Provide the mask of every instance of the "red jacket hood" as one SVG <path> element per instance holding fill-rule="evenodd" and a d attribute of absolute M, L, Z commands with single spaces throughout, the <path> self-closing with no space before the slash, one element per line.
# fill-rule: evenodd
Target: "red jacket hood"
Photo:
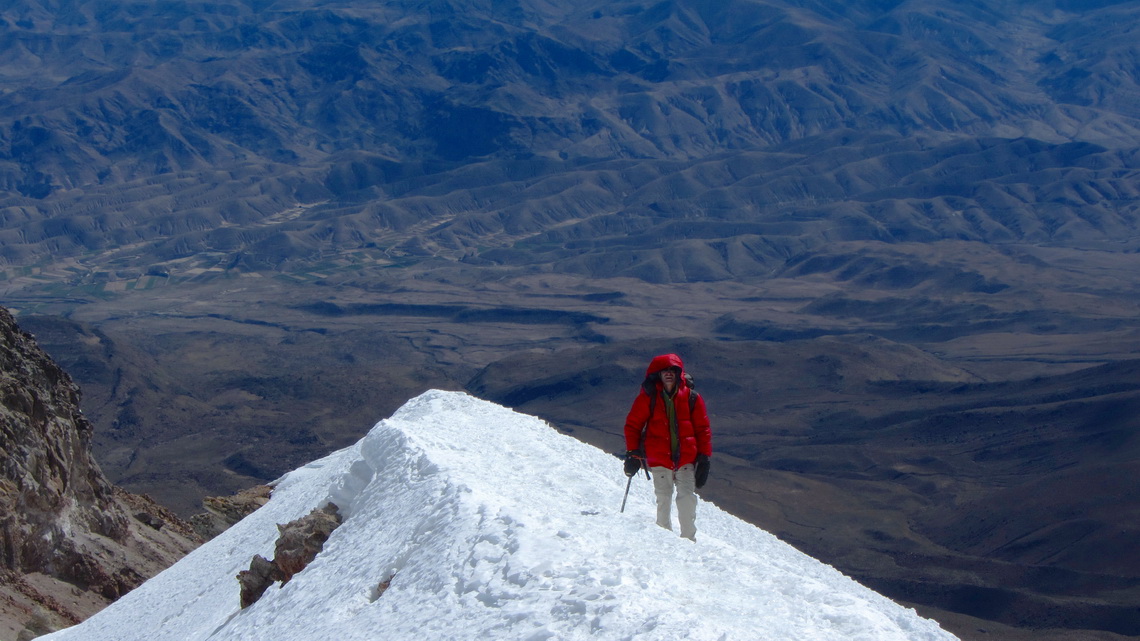
<path fill-rule="evenodd" d="M 651 361 L 647 369 L 646 374 L 647 378 L 663 370 L 673 367 L 681 368 L 681 374 L 678 379 L 683 381 L 683 361 L 677 354 L 664 354 L 654 357 Z"/>

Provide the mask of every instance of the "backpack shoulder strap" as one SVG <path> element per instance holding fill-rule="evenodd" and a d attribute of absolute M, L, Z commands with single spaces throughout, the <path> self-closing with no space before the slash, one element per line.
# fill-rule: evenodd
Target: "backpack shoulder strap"
<path fill-rule="evenodd" d="M 649 398 L 649 409 L 646 420 L 641 429 L 639 444 L 639 449 L 644 450 L 644 443 L 649 421 L 653 414 L 657 399 L 656 386 L 647 378 L 643 383 L 642 387 Z"/>
<path fill-rule="evenodd" d="M 644 441 L 649 421 L 653 414 L 657 399 L 656 386 L 650 385 L 648 380 L 642 385 L 649 398 L 649 410 L 646 421 L 641 430 L 640 446 L 644 446 Z M 689 398 L 688 400 L 690 417 L 694 413 L 697 401 L 701 397 L 698 391 L 689 386 Z"/>
<path fill-rule="evenodd" d="M 648 417 L 651 418 L 654 410 L 657 398 L 656 389 L 648 386 L 644 386 L 648 396 L 649 396 L 649 410 Z M 689 404 L 690 415 L 695 411 L 696 401 L 700 398 L 700 394 L 696 390 L 689 386 L 689 396 L 688 400 Z"/>
<path fill-rule="evenodd" d="M 647 418 L 651 418 L 654 410 L 657 398 L 657 389 L 655 384 L 648 378 L 642 383 L 642 388 L 649 398 L 649 412 Z"/>
<path fill-rule="evenodd" d="M 693 377 L 687 371 L 684 375 L 685 382 L 689 390 L 689 401 L 690 417 L 695 410 L 696 401 L 700 398 L 700 394 L 696 391 Z"/>

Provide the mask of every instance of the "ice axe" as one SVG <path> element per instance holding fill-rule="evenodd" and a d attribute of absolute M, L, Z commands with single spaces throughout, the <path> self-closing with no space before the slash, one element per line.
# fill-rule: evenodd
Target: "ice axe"
<path fill-rule="evenodd" d="M 637 474 L 633 474 L 628 477 L 627 484 L 623 498 L 622 504 L 619 513 L 623 513 L 627 501 L 632 479 Z M 649 471 L 647 470 L 648 466 L 643 464 L 643 466 L 645 469 L 647 480 L 650 479 Z"/>
<path fill-rule="evenodd" d="M 634 475 L 630 475 L 627 480 L 627 484 L 623 498 L 622 504 L 619 513 L 623 513 L 625 507 L 629 492 L 633 476 Z"/>

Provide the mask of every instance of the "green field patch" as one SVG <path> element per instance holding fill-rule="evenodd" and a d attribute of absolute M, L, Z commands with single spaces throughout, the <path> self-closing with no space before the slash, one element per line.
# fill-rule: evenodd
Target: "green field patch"
<path fill-rule="evenodd" d="M 297 284 L 298 283 L 307 283 L 312 282 L 312 279 L 308 278 L 303 274 L 275 274 L 273 278 L 280 281 Z"/>

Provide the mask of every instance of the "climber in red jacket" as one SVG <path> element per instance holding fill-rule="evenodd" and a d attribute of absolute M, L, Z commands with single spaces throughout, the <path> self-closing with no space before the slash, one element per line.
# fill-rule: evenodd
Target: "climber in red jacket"
<path fill-rule="evenodd" d="M 675 488 L 681 536 L 695 541 L 696 496 L 695 489 L 703 487 L 708 477 L 711 453 L 711 430 L 704 399 L 694 390 L 684 372 L 682 359 L 677 354 L 665 354 L 653 358 L 647 369 L 642 387 L 626 418 L 624 429 L 627 450 L 625 462 L 625 475 L 632 476 L 645 466 L 652 475 L 657 502 L 657 524 L 671 531 L 671 505 Z"/>

